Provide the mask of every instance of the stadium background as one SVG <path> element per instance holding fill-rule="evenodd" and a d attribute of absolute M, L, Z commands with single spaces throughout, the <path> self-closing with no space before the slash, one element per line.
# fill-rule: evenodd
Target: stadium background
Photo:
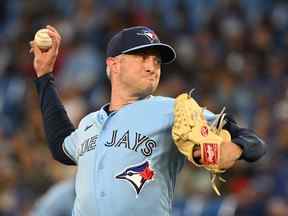
<path fill-rule="evenodd" d="M 66 179 L 73 179 L 74 169 L 65 167 L 52 160 L 48 150 L 43 131 L 41 117 L 33 83 L 34 74 L 32 66 L 32 57 L 29 53 L 29 42 L 38 28 L 50 24 L 58 28 L 63 37 L 62 48 L 57 61 L 55 73 L 59 90 L 66 108 L 75 125 L 83 115 L 94 110 L 109 99 L 109 83 L 105 76 L 105 48 L 107 41 L 116 30 L 133 25 L 148 25 L 157 32 L 162 41 L 173 44 L 177 52 L 177 61 L 171 65 L 163 67 L 162 81 L 156 94 L 175 96 L 181 92 L 196 88 L 195 95 L 202 105 L 217 113 L 225 104 L 228 111 L 234 113 L 241 125 L 252 127 L 267 142 L 268 152 L 259 162 L 251 164 L 240 162 L 235 168 L 224 175 L 228 181 L 220 186 L 224 195 L 218 198 L 211 189 L 207 172 L 186 165 L 179 177 L 176 189 L 174 216 L 220 215 L 261 216 L 283 216 L 288 214 L 288 87 L 287 79 L 288 13 L 288 2 L 284 0 L 169 0 L 107 0 L 103 1 L 83 0 L 1 0 L 0 9 L 0 215 L 11 216 L 17 215 L 26 216 L 35 206 L 35 202 L 53 185 Z"/>

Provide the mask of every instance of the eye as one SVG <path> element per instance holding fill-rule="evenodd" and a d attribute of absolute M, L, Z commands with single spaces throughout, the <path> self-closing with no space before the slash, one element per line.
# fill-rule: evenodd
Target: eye
<path fill-rule="evenodd" d="M 128 171 L 127 174 L 128 176 L 132 176 L 133 174 L 133 172 L 132 171 Z"/>
<path fill-rule="evenodd" d="M 162 62 L 161 58 L 157 56 L 156 58 L 155 56 L 155 63 L 157 64 L 161 64 Z"/>

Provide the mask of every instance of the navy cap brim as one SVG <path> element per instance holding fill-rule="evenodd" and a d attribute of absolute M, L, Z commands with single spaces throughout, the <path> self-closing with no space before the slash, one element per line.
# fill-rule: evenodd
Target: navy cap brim
<path fill-rule="evenodd" d="M 123 51 L 122 54 L 132 53 L 132 52 L 141 50 L 150 49 L 154 49 L 159 51 L 161 59 L 161 62 L 164 64 L 168 64 L 172 62 L 176 59 L 176 53 L 174 49 L 170 46 L 166 44 L 160 43 L 153 43 L 151 44 L 147 44 L 139 46 L 134 47 L 130 49 Z"/>

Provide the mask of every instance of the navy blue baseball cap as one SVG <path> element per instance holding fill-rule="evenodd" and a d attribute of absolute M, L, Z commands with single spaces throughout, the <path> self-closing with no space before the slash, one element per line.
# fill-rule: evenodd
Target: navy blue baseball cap
<path fill-rule="evenodd" d="M 108 44 L 107 49 L 107 57 L 114 57 L 121 54 L 125 54 L 132 53 L 136 51 L 140 51 L 146 49 L 154 49 L 159 51 L 162 63 L 166 64 L 170 63 L 175 60 L 176 56 L 175 50 L 169 45 L 160 42 L 159 38 L 157 36 L 154 31 L 144 26 L 136 26 L 134 27 L 126 28 L 122 30 L 112 37 Z"/>

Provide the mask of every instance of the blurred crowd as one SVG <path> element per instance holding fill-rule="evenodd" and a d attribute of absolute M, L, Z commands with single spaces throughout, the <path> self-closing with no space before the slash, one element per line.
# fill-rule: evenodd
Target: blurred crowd
<path fill-rule="evenodd" d="M 236 166 L 223 175 L 227 182 L 218 184 L 223 195 L 219 198 L 212 190 L 208 173 L 190 164 L 186 165 L 179 176 L 176 189 L 173 216 L 288 216 L 288 70 L 287 57 L 288 39 L 288 2 L 284 0 L 109 0 L 102 1 L 96 0 L 1 0 L 0 9 L 0 216 L 33 215 L 49 215 L 40 213 L 44 202 L 56 196 L 57 192 L 49 198 L 49 189 L 56 184 L 63 185 L 63 181 L 73 182 L 75 168 L 63 166 L 52 159 L 48 149 L 43 130 L 39 103 L 33 82 L 35 77 L 32 64 L 33 57 L 29 52 L 29 43 L 38 29 L 48 24 L 56 27 L 62 35 L 62 44 L 54 73 L 61 98 L 75 127 L 84 115 L 97 109 L 109 100 L 109 83 L 105 74 L 105 51 L 108 40 L 117 30 L 135 25 L 145 25 L 153 28 L 162 41 L 173 45 L 177 53 L 177 61 L 170 65 L 163 65 L 162 80 L 156 95 L 172 96 L 196 88 L 194 95 L 201 104 L 217 114 L 226 105 L 226 111 L 234 114 L 240 125 L 253 128 L 267 144 L 267 155 L 256 163 L 239 162 Z M 70 208 L 71 203 L 61 195 L 58 204 Z M 71 215 L 63 212 L 55 215 Z M 74 191 L 72 186 L 68 191 Z M 57 191 L 57 186 L 52 189 Z"/>

